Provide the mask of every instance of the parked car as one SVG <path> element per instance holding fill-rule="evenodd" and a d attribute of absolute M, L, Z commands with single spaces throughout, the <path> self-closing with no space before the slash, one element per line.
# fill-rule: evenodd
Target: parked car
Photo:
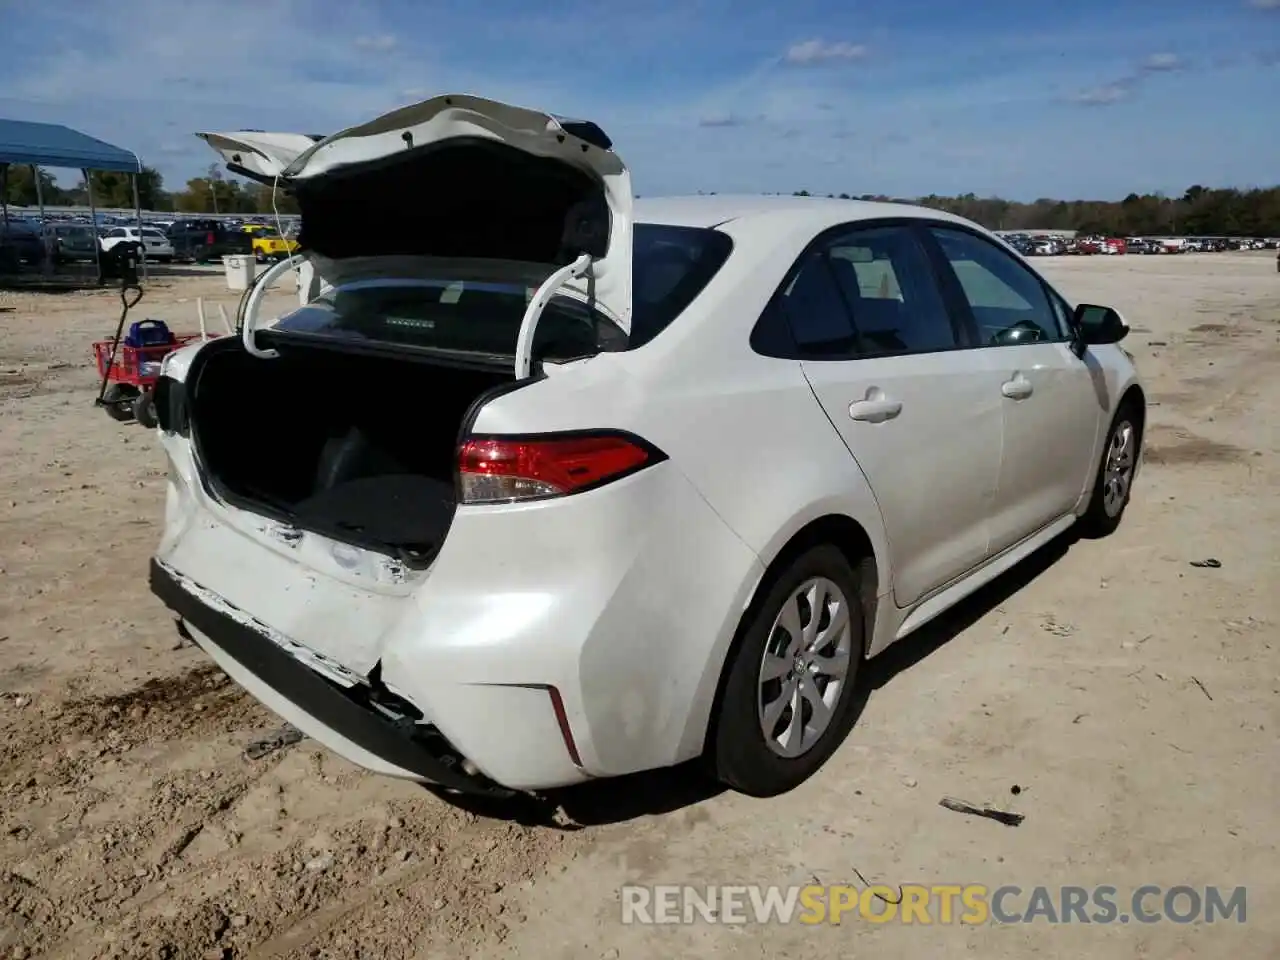
<path fill-rule="evenodd" d="M 166 236 L 173 249 L 174 258 L 200 263 L 218 259 L 227 255 L 249 255 L 253 253 L 252 238 L 241 230 L 232 228 L 218 220 L 210 218 L 188 218 L 175 221 L 166 231 Z"/>
<path fill-rule="evenodd" d="M 151 588 L 180 619 L 180 628 L 253 695 L 323 744 L 372 770 L 456 790 L 495 794 L 567 785 L 701 758 L 715 777 L 750 795 L 771 796 L 802 783 L 833 754 L 853 717 L 859 665 L 1072 527 L 1103 536 L 1121 522 L 1140 460 L 1146 406 L 1119 314 L 1104 305 L 1072 305 L 1008 246 L 974 223 L 923 207 L 828 199 L 699 197 L 634 201 L 629 172 L 597 126 L 461 95 L 426 101 L 308 150 L 283 135 L 209 134 L 224 156 L 267 177 L 294 163 L 288 182 L 306 209 L 313 301 L 259 330 L 260 286 L 247 298 L 242 334 L 178 350 L 165 360 L 156 398 L 169 473 L 164 532 L 151 566 Z M 292 269 L 284 262 L 263 273 L 263 285 Z"/>
<path fill-rule="evenodd" d="M 45 226 L 45 231 L 53 236 L 55 261 L 62 263 L 83 261 L 96 262 L 98 254 L 100 240 L 92 227 L 86 224 L 68 223 L 50 223 Z"/>
<path fill-rule="evenodd" d="M 139 250 L 147 259 L 163 262 L 168 262 L 174 259 L 175 251 L 167 236 L 158 229 L 144 226 L 140 231 L 138 227 L 117 227 L 106 230 L 103 234 L 101 242 L 104 250 L 110 250 L 120 244 L 130 244 Z"/>
<path fill-rule="evenodd" d="M 251 224 L 243 226 L 242 230 L 250 235 L 252 244 L 252 251 L 257 262 L 262 263 L 279 260 L 289 256 L 298 250 L 298 244 L 295 239 L 282 236 L 276 228 L 265 225 Z"/>
<path fill-rule="evenodd" d="M 7 262 L 10 269 L 23 265 L 40 264 L 45 258 L 44 246 L 39 227 L 23 218 L 10 217 L 6 220 L 0 219 L 0 250 L 4 251 L 3 260 Z"/>

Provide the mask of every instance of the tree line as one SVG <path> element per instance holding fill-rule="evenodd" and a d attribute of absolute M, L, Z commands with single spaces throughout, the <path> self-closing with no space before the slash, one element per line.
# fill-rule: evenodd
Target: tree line
<path fill-rule="evenodd" d="M 1040 199 L 1024 202 L 966 194 L 952 197 L 933 195 L 910 199 L 876 195 L 838 194 L 839 198 L 913 203 L 955 214 L 997 230 L 1073 230 L 1087 235 L 1146 236 L 1154 235 L 1280 237 L 1280 187 L 1244 189 L 1192 186 L 1180 197 L 1131 193 L 1120 201 Z M 188 180 L 184 190 L 167 191 L 160 173 L 148 167 L 138 177 L 139 200 L 144 210 L 189 213 L 258 214 L 272 212 L 272 190 L 267 186 L 226 177 L 216 163 L 202 176 Z M 130 176 L 121 173 L 95 172 L 91 174 L 95 203 L 103 208 L 131 208 L 134 203 Z M 4 196 L 9 204 L 35 206 L 39 195 L 30 167 L 14 165 L 9 168 Z M 88 205 L 88 194 L 83 184 L 61 189 L 48 173 L 41 171 L 39 189 L 47 206 Z M 282 191 L 275 197 L 280 213 L 297 213 L 294 199 Z M 809 191 L 799 190 L 794 195 L 809 196 Z"/>
<path fill-rule="evenodd" d="M 145 167 L 138 177 L 138 201 L 143 210 L 159 212 L 240 214 L 272 213 L 272 191 L 270 187 L 226 177 L 217 164 L 210 166 L 205 176 L 189 179 L 184 190 L 170 191 L 165 189 L 163 178 L 157 170 Z M 82 180 L 71 188 L 60 187 L 46 171 L 40 170 L 39 187 L 29 165 L 11 165 L 8 170 L 4 196 L 8 204 L 36 207 L 42 195 L 45 206 L 89 206 L 89 192 Z M 132 177 L 128 174 L 103 171 L 90 172 L 94 203 L 100 208 L 134 208 Z M 280 213 L 297 213 L 297 205 L 291 196 L 281 191 L 276 195 L 276 204 Z"/>
<path fill-rule="evenodd" d="M 1029 203 L 968 194 L 952 197 L 933 195 L 911 199 L 884 196 L 838 194 L 840 198 L 916 204 L 958 215 L 997 230 L 1051 230 L 1074 231 L 1085 235 L 1135 236 L 1280 237 L 1280 186 L 1254 189 L 1211 188 L 1195 184 L 1180 197 L 1131 193 L 1120 201 L 1038 199 Z M 811 195 L 802 189 L 794 195 Z"/>

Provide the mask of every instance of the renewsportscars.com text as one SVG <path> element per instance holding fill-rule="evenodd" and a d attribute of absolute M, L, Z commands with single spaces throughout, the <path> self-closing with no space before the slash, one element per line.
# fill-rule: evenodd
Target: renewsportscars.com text
<path fill-rule="evenodd" d="M 930 884 L 908 884 L 901 887 L 837 885 L 774 887 L 754 885 L 692 886 L 626 886 L 620 892 L 623 924 L 837 924 L 848 921 L 914 924 L 1122 924 L 1246 922 L 1247 888 L 1142 885 L 1124 893 L 1113 885 L 1041 887 Z"/>

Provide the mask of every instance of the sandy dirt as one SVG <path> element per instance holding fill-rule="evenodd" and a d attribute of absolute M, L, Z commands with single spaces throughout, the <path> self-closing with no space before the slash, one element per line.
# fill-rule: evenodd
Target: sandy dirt
<path fill-rule="evenodd" d="M 1042 269 L 1073 298 L 1117 305 L 1136 328 L 1125 345 L 1137 356 L 1151 399 L 1147 465 L 1122 529 L 1108 541 L 1057 543 L 919 635 L 894 646 L 863 673 L 868 702 L 847 742 L 820 775 L 789 796 L 765 802 L 707 790 L 682 772 L 637 777 L 497 810 L 460 809 L 415 786 L 368 775 L 306 740 L 250 760 L 244 749 L 281 725 L 175 634 L 171 619 L 145 589 L 146 562 L 160 532 L 164 465 L 156 443 L 140 426 L 114 423 L 95 407 L 89 342 L 110 334 L 119 305 L 112 293 L 0 294 L 0 957 L 747 957 L 1096 956 L 1280 956 L 1280 767 L 1280 598 L 1280 459 L 1280 284 L 1272 253 L 1041 260 Z M 840 927 L 622 926 L 620 884 L 849 883 L 1081 884 L 1247 885 L 1246 924 L 1121 926 L 910 926 L 851 921 Z M 197 295 L 233 311 L 237 299 L 217 274 L 154 281 L 137 313 L 194 331 Z M 945 794 L 1025 813 L 1019 828 L 963 816 L 937 806 Z M 1212 556 L 1219 569 L 1190 566 Z"/>

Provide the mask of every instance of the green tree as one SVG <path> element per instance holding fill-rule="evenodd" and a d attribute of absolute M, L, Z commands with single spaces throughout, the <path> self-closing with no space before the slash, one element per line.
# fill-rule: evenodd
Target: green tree
<path fill-rule="evenodd" d="M 1157 194 L 1129 193 L 1122 201 L 1038 199 L 1028 203 L 965 194 L 953 197 L 929 195 L 914 201 L 920 205 L 964 216 L 990 228 L 1010 230 L 1025 229 L 1067 230 L 1121 236 L 1147 236 L 1167 234 L 1197 236 L 1280 237 L 1280 187 L 1248 189 L 1216 188 L 1194 185 L 1181 198 L 1173 199 Z M 858 199 L 887 199 L 865 194 Z"/>
<path fill-rule="evenodd" d="M 95 205 L 107 208 L 130 208 L 134 207 L 133 188 L 133 174 L 110 171 L 90 171 L 90 177 Z M 163 209 L 167 203 L 167 196 L 163 189 L 163 178 L 156 169 L 145 167 L 137 175 L 138 198 L 141 208 L 149 210 Z M 81 202 L 87 203 L 87 197 Z"/>
<path fill-rule="evenodd" d="M 7 204 L 27 206 L 37 206 L 42 192 L 45 205 L 59 205 L 65 202 L 66 192 L 58 187 L 52 176 L 44 170 L 39 168 L 39 192 L 37 188 L 37 180 L 30 165 L 23 164 L 0 164 L 0 176 L 5 177 L 4 199 Z"/>
<path fill-rule="evenodd" d="M 253 212 L 266 214 L 273 213 L 273 187 L 263 184 L 255 184 L 250 189 L 254 205 Z M 275 191 L 275 208 L 280 213 L 297 215 L 300 211 L 296 200 L 293 195 L 282 189 Z"/>

